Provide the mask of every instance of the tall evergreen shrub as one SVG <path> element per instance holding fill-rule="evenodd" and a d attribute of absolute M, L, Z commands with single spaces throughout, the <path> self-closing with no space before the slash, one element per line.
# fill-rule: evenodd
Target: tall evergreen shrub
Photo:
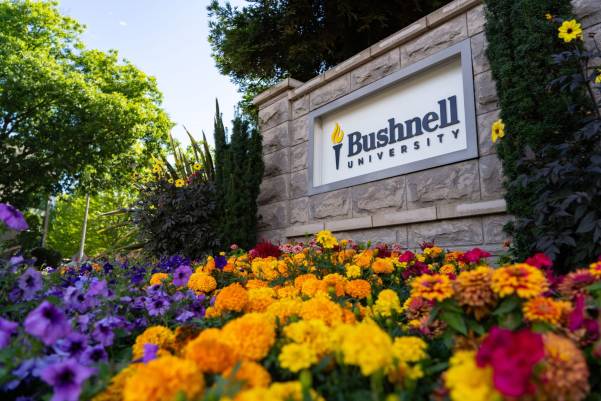
<path fill-rule="evenodd" d="M 578 246 L 574 238 L 565 235 L 566 230 L 548 235 L 559 216 L 568 231 L 576 231 L 579 221 L 578 216 L 560 216 L 560 211 L 549 212 L 549 208 L 540 204 L 541 198 L 560 200 L 565 196 L 565 189 L 550 177 L 541 174 L 535 169 L 553 162 L 558 157 L 564 143 L 575 141 L 577 130 L 582 126 L 585 113 L 583 91 L 576 89 L 566 90 L 550 83 L 559 77 L 572 76 L 578 73 L 577 63 L 558 63 L 553 56 L 566 50 L 566 44 L 558 38 L 557 31 L 558 26 L 545 18 L 546 14 L 564 17 L 571 16 L 570 0 L 486 0 L 487 15 L 486 34 L 489 45 L 487 53 L 496 83 L 501 109 L 501 116 L 506 126 L 506 136 L 499 143 L 497 149 L 507 178 L 506 182 L 508 211 L 516 218 L 514 223 L 507 226 L 507 230 L 513 237 L 512 249 L 516 258 L 524 258 L 538 251 L 544 251 L 554 258 L 559 270 L 565 270 L 568 263 L 577 263 L 578 259 L 570 258 Z"/>
<path fill-rule="evenodd" d="M 254 246 L 256 241 L 257 215 L 257 199 L 263 174 L 262 139 L 260 132 L 249 120 L 238 114 L 232 122 L 232 132 L 228 142 L 227 134 L 223 124 L 222 117 L 217 103 L 214 128 L 216 183 L 218 196 L 219 218 L 219 233 L 223 243 L 228 244 L 236 244 L 244 248 L 248 249 Z"/>

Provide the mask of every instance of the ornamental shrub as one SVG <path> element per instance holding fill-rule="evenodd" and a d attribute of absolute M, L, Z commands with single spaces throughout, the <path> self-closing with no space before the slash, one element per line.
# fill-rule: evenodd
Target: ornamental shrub
<path fill-rule="evenodd" d="M 236 244 L 248 250 L 256 244 L 257 217 L 257 199 L 264 169 L 262 155 L 262 137 L 259 131 L 250 120 L 238 114 L 232 122 L 232 133 L 228 141 L 217 102 L 216 109 L 214 138 L 215 142 L 215 178 L 217 195 L 219 200 L 218 204 L 219 228 L 220 238 L 224 244 Z"/>
<path fill-rule="evenodd" d="M 552 80 L 560 76 L 569 77 L 579 74 L 579 65 L 573 62 L 559 63 L 552 56 L 566 50 L 566 44 L 558 36 L 558 25 L 544 17 L 548 14 L 555 16 L 569 16 L 571 12 L 570 0 L 486 0 L 487 15 L 486 34 L 489 45 L 487 52 L 496 84 L 501 108 L 501 117 L 507 128 L 507 134 L 497 147 L 507 179 L 506 194 L 508 210 L 516 219 L 505 228 L 513 237 L 512 250 L 515 258 L 523 258 L 536 251 L 545 251 L 556 261 L 555 266 L 561 270 L 570 263 L 577 266 L 593 253 L 593 247 L 578 242 L 584 239 L 588 244 L 599 243 L 601 228 L 592 223 L 591 217 L 601 216 L 590 209 L 591 202 L 585 200 L 594 194 L 589 192 L 585 195 L 581 191 L 589 191 L 581 180 L 593 178 L 588 170 L 595 147 L 589 147 L 590 141 L 581 142 L 582 135 L 578 133 L 591 111 L 584 94 L 583 85 L 549 85 Z M 566 159 L 574 159 L 558 170 L 559 164 L 554 167 L 562 153 Z M 578 230 L 586 230 L 587 235 L 581 236 Z M 565 152 L 575 152 L 569 158 Z M 576 182 L 570 181 L 575 177 L 581 178 Z"/>

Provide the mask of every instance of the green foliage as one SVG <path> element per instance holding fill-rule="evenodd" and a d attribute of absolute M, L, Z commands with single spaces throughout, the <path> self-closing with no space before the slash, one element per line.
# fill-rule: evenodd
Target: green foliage
<path fill-rule="evenodd" d="M 93 256 L 107 253 L 135 242 L 137 231 L 128 224 L 129 217 L 123 215 L 103 216 L 103 214 L 123 207 L 135 201 L 134 195 L 128 192 L 104 191 L 90 197 L 90 206 L 85 248 L 86 255 Z M 76 254 L 79 248 L 86 201 L 86 195 L 63 195 L 57 199 L 51 213 L 47 245 L 57 250 L 66 257 L 70 257 Z"/>
<path fill-rule="evenodd" d="M 215 251 L 219 245 L 219 239 L 217 235 L 217 204 L 214 167 L 211 154 L 205 137 L 199 144 L 188 132 L 191 142 L 190 148 L 185 151 L 171 139 L 173 164 L 166 159 L 156 162 L 153 168 L 154 177 L 143 184 L 140 189 L 140 196 L 133 210 L 134 221 L 140 230 L 140 236 L 147 251 L 156 256 L 181 254 L 194 259 L 199 258 Z"/>
<path fill-rule="evenodd" d="M 513 251 L 516 258 L 523 259 L 537 250 L 537 240 L 540 233 L 534 225 L 523 225 L 524 221 L 533 221 L 537 216 L 534 205 L 540 195 L 540 189 L 546 186 L 552 193 L 556 193 L 557 187 L 550 186 L 541 179 L 529 181 L 528 186 L 514 185 L 520 177 L 531 173 L 530 167 L 521 164 L 520 160 L 527 157 L 528 152 L 537 152 L 547 145 L 559 145 L 573 137 L 581 118 L 580 108 L 582 96 L 581 92 L 560 91 L 550 88 L 549 82 L 556 77 L 577 72 L 576 66 L 554 63 L 552 55 L 565 49 L 565 45 L 557 38 L 557 26 L 544 19 L 546 13 L 565 16 L 571 14 L 570 0 L 486 0 L 487 18 L 486 33 L 489 46 L 487 52 L 496 84 L 501 108 L 501 117 L 506 125 L 506 136 L 497 147 L 508 183 L 506 198 L 509 212 L 517 218 L 517 225 L 508 225 L 508 231 L 513 237 Z M 545 155 L 547 161 L 553 160 L 553 153 Z"/>
<path fill-rule="evenodd" d="M 116 51 L 104 52 L 86 49 L 80 39 L 83 27 L 74 20 L 59 14 L 57 2 L 17 0 L 0 2 L 0 140 L 0 194 L 3 199 L 20 208 L 35 206 L 48 195 L 71 191 L 76 185 L 86 191 L 105 189 L 127 184 L 131 180 L 130 172 L 138 166 L 146 164 L 150 155 L 157 152 L 171 125 L 169 118 L 160 107 L 161 96 L 154 78 L 148 76 L 126 61 L 120 62 Z"/>
<path fill-rule="evenodd" d="M 229 76 L 245 94 L 245 112 L 250 106 L 249 99 L 285 77 L 290 77 L 305 81 L 348 58 L 450 1 L 448 0 L 432 0 L 412 1 L 396 0 L 388 1 L 336 0 L 299 0 L 283 1 L 261 0 L 253 1 L 241 9 L 233 7 L 228 3 L 221 5 L 217 0 L 213 0 L 208 8 L 211 19 L 209 25 L 210 30 L 209 39 L 217 66 L 222 73 Z"/>
<path fill-rule="evenodd" d="M 263 173 L 262 144 L 262 137 L 259 131 L 246 119 L 239 115 L 234 118 L 231 137 L 229 143 L 226 138 L 226 133 L 217 103 L 216 109 L 214 137 L 215 141 L 216 186 L 219 203 L 219 231 L 223 244 L 236 244 L 244 248 L 248 249 L 254 246 L 256 241 L 257 217 L 257 199 Z"/>

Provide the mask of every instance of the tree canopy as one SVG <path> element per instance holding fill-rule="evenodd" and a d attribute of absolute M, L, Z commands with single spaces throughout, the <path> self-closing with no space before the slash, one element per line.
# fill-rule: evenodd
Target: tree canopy
<path fill-rule="evenodd" d="M 136 166 L 146 163 L 151 154 L 156 153 L 165 139 L 172 123 L 161 107 L 162 96 L 153 77 L 148 76 L 127 61 L 120 61 L 116 51 L 104 52 L 86 49 L 79 37 L 85 28 L 74 20 L 59 13 L 57 3 L 25 0 L 0 0 L 0 124 L 0 199 L 21 207 L 37 205 L 41 197 L 71 190 L 75 187 L 98 191 L 128 183 Z"/>
<path fill-rule="evenodd" d="M 448 2 L 450 0 L 392 0 L 388 1 L 366 0 L 253 0 L 244 8 L 234 8 L 227 2 L 222 5 L 217 0 L 213 0 L 208 8 L 211 19 L 209 23 L 210 32 L 209 39 L 217 66 L 222 73 L 228 75 L 243 91 L 255 93 L 285 77 L 290 77 L 305 81 L 348 58 Z"/>

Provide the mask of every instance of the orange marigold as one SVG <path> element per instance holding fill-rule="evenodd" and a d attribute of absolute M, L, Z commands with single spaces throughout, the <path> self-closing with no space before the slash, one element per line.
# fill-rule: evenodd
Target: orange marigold
<path fill-rule="evenodd" d="M 322 320 L 327 324 L 331 326 L 337 323 L 343 322 L 343 315 L 342 308 L 338 304 L 333 302 L 324 296 L 316 297 L 304 302 L 303 303 L 300 309 L 299 316 L 303 319 L 307 320 L 314 319 Z"/>
<path fill-rule="evenodd" d="M 325 276 L 322 280 L 324 284 L 326 292 L 334 291 L 333 292 L 337 297 L 344 296 L 345 292 L 346 279 L 338 273 L 332 273 L 334 274 L 329 274 Z"/>
<path fill-rule="evenodd" d="M 190 276 L 187 286 L 197 294 L 205 293 L 209 293 L 216 289 L 217 283 L 214 277 L 207 273 L 201 271 L 197 271 Z"/>
<path fill-rule="evenodd" d="M 447 263 L 440 267 L 439 272 L 446 275 L 456 274 L 456 269 L 454 265 Z"/>
<path fill-rule="evenodd" d="M 165 280 L 169 279 L 169 275 L 167 273 L 163 273 L 159 272 L 160 273 L 154 273 L 151 277 L 149 283 L 151 286 L 154 285 L 161 285 Z"/>
<path fill-rule="evenodd" d="M 545 322 L 554 325 L 558 325 L 563 315 L 571 309 L 571 304 L 566 301 L 556 301 L 551 298 L 542 296 L 537 296 L 526 301 L 523 306 L 523 313 L 525 318 L 531 322 Z"/>
<path fill-rule="evenodd" d="M 307 280 L 316 279 L 318 278 L 313 274 L 309 273 L 310 274 L 305 274 L 297 276 L 294 281 L 294 285 L 297 290 L 301 291 L 303 285 Z"/>
<path fill-rule="evenodd" d="M 245 287 L 249 290 L 254 288 L 258 288 L 267 287 L 268 285 L 269 284 L 265 281 L 257 279 L 251 279 L 247 281 Z"/>
<path fill-rule="evenodd" d="M 473 270 L 461 272 L 453 283 L 455 292 L 455 297 L 460 305 L 466 307 L 469 313 L 473 313 L 479 319 L 488 314 L 497 302 L 497 296 L 492 290 L 490 286 L 492 278 L 493 269 L 487 266 L 480 266 Z"/>
<path fill-rule="evenodd" d="M 284 298 L 292 298 L 298 296 L 299 292 L 297 288 L 292 285 L 285 285 L 276 289 L 277 297 L 281 299 Z"/>
<path fill-rule="evenodd" d="M 217 310 L 222 311 L 228 311 L 241 312 L 247 304 L 249 299 L 247 291 L 238 283 L 233 283 L 222 289 L 217 296 L 214 305 Z"/>
<path fill-rule="evenodd" d="M 255 362 L 249 361 L 242 361 L 239 366 L 229 369 L 224 372 L 224 377 L 237 380 L 244 383 L 243 389 L 254 388 L 259 387 L 263 388 L 268 387 L 271 382 L 271 377 L 268 371 L 261 365 Z"/>
<path fill-rule="evenodd" d="M 544 395 L 544 399 L 560 401 L 579 401 L 585 399 L 590 390 L 588 379 L 589 377 L 589 372 L 586 360 L 582 352 L 570 339 L 548 332 L 543 335 L 545 354 L 543 369 L 541 375 L 541 383 L 540 390 Z"/>
<path fill-rule="evenodd" d="M 501 297 L 516 294 L 522 298 L 531 298 L 539 295 L 548 290 L 548 283 L 542 271 L 535 267 L 524 263 L 520 263 L 499 268 L 494 271 L 492 276 L 491 289 Z"/>
<path fill-rule="evenodd" d="M 302 301 L 298 299 L 294 298 L 286 298 L 277 301 L 271 304 L 267 309 L 266 314 L 273 319 L 278 318 L 282 324 L 285 324 L 290 317 L 298 315 L 300 311 L 302 305 Z"/>
<path fill-rule="evenodd" d="M 370 265 L 373 258 L 373 251 L 369 249 L 367 249 L 356 255 L 353 258 L 354 263 L 362 268 L 368 268 Z"/>
<path fill-rule="evenodd" d="M 248 302 L 245 308 L 245 311 L 250 312 L 262 312 L 266 310 L 268 306 L 274 302 L 276 293 L 273 288 L 267 287 L 251 289 L 248 292 Z"/>
<path fill-rule="evenodd" d="M 244 360 L 258 361 L 265 357 L 275 342 L 275 325 L 274 321 L 268 314 L 258 313 L 248 313 L 227 323 L 222 329 L 223 337 L 223 341 L 233 349 Z"/>
<path fill-rule="evenodd" d="M 202 331 L 196 338 L 192 340 L 185 346 L 183 354 L 185 358 L 195 362 L 198 367 L 202 372 L 217 373 L 221 373 L 235 365 L 237 358 L 234 350 L 221 339 L 222 335 L 220 330 L 215 328 L 210 328 Z"/>
<path fill-rule="evenodd" d="M 310 278 L 303 282 L 301 290 L 301 294 L 311 297 L 319 292 L 326 293 L 327 289 L 325 283 L 321 280 L 314 278 Z"/>
<path fill-rule="evenodd" d="M 387 274 L 392 273 L 394 270 L 394 265 L 393 261 L 389 258 L 375 258 L 375 260 L 372 265 L 372 269 L 374 273 L 381 274 L 379 273 Z"/>
<path fill-rule="evenodd" d="M 346 289 L 346 293 L 350 296 L 354 298 L 361 299 L 366 298 L 371 295 L 371 286 L 369 282 L 361 279 L 351 280 L 347 282 Z"/>
<path fill-rule="evenodd" d="M 440 302 L 453 296 L 453 286 L 448 276 L 439 274 L 432 275 L 423 275 L 414 279 L 411 284 L 412 288 L 411 297 L 421 297 L 425 299 L 433 301 L 435 300 Z"/>

